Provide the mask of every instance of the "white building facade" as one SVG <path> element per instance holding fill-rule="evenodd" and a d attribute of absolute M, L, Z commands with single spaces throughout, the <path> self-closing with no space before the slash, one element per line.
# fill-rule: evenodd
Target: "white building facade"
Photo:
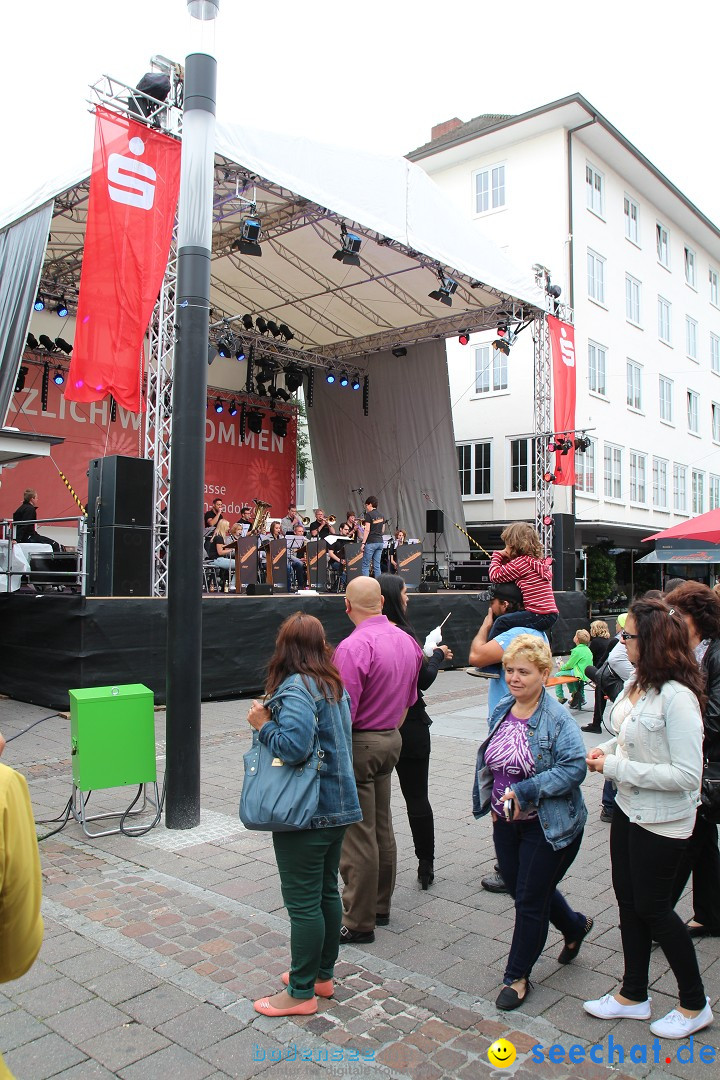
<path fill-rule="evenodd" d="M 574 310 L 577 374 L 576 424 L 591 441 L 586 453 L 576 452 L 576 488 L 553 486 L 554 512 L 575 515 L 575 547 L 601 542 L 638 551 L 642 537 L 720 505 L 720 231 L 580 95 L 576 95 L 517 117 L 482 116 L 466 124 L 453 120 L 433 130 L 433 141 L 409 154 L 518 266 L 541 265 L 562 289 L 561 300 Z M 467 346 L 448 340 L 447 350 L 459 468 L 467 525 L 492 542 L 505 521 L 533 519 L 535 478 L 533 464 L 533 376 L 531 328 L 519 337 L 507 356 L 492 349 L 493 335 L 473 335 Z"/>

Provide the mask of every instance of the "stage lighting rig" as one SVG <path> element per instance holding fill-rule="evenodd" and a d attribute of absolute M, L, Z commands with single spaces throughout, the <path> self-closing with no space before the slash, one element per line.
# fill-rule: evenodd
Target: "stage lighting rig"
<path fill-rule="evenodd" d="M 345 265 L 360 266 L 359 254 L 362 244 L 361 238 L 357 235 L 348 231 L 344 221 L 341 225 L 341 248 L 334 253 L 333 259 L 340 261 Z"/>
<path fill-rule="evenodd" d="M 289 392 L 285 388 L 281 387 L 275 387 L 271 389 L 271 396 L 273 399 L 278 398 L 284 402 L 288 402 L 291 396 Z"/>
<path fill-rule="evenodd" d="M 234 335 L 226 328 L 217 338 L 217 351 L 219 356 L 223 358 L 230 358 L 235 353 L 237 345 Z"/>
<path fill-rule="evenodd" d="M 365 416 L 369 416 L 369 375 L 365 375 L 363 383 L 363 411 Z"/>
<path fill-rule="evenodd" d="M 65 376 L 61 368 L 57 367 L 53 375 L 53 381 L 56 385 L 60 386 L 64 384 Z"/>
<path fill-rule="evenodd" d="M 407 348 L 403 346 L 394 346 L 391 351 L 393 356 L 397 358 L 401 358 L 407 356 Z"/>
<path fill-rule="evenodd" d="M 560 306 L 559 298 L 562 293 L 562 288 L 557 285 L 548 284 L 546 290 L 548 296 L 552 298 L 553 304 L 553 312 L 556 316 L 559 314 Z"/>
<path fill-rule="evenodd" d="M 221 399 L 217 398 L 214 405 L 214 409 L 217 414 L 221 414 L 223 411 L 223 404 Z"/>
<path fill-rule="evenodd" d="M 314 400 L 314 390 L 315 370 L 311 367 L 307 374 L 307 389 L 305 397 L 306 403 L 308 407 L 312 407 Z"/>
<path fill-rule="evenodd" d="M 341 371 L 339 378 L 339 383 L 342 388 L 349 386 L 349 377 L 346 371 Z"/>
<path fill-rule="evenodd" d="M 36 337 L 32 333 L 28 333 L 26 341 L 27 347 L 33 350 L 38 349 L 39 343 Z"/>
<path fill-rule="evenodd" d="M 440 285 L 439 289 L 434 290 L 429 293 L 429 298 L 439 301 L 447 306 L 452 306 L 452 298 L 458 287 L 457 281 L 445 275 L 438 269 L 437 274 Z"/>
<path fill-rule="evenodd" d="M 544 472 L 542 478 L 545 483 L 550 484 L 555 483 L 556 477 L 552 471 L 548 470 L 549 471 Z"/>
<path fill-rule="evenodd" d="M 69 343 L 60 337 L 55 338 L 55 345 L 63 352 L 67 355 L 71 355 L 73 348 L 73 344 Z"/>
<path fill-rule="evenodd" d="M 255 323 L 257 329 L 260 334 L 266 334 L 268 330 L 268 325 L 264 317 L 260 316 L 256 318 Z"/>
<path fill-rule="evenodd" d="M 252 393 L 254 381 L 254 362 L 255 350 L 254 345 L 251 344 L 247 361 L 246 382 L 246 393 Z"/>
<path fill-rule="evenodd" d="M 56 348 L 55 344 L 49 336 L 42 333 L 39 337 L 39 344 L 48 352 L 55 352 Z"/>
<path fill-rule="evenodd" d="M 35 311 L 40 311 L 44 310 L 45 306 L 45 302 L 42 294 L 38 294 L 34 302 L 33 306 Z"/>
<path fill-rule="evenodd" d="M 244 314 L 242 317 L 243 326 L 246 331 L 250 331 L 254 329 L 253 317 L 249 314 Z"/>
<path fill-rule="evenodd" d="M 230 416 L 232 417 L 236 416 L 238 411 L 237 406 L 235 399 L 233 399 L 230 403 L 228 410 Z"/>
<path fill-rule="evenodd" d="M 245 353 L 244 346 L 238 341 L 235 352 L 236 359 L 238 362 L 242 361 L 246 358 Z"/>
<path fill-rule="evenodd" d="M 286 388 L 292 393 L 296 392 L 302 385 L 303 381 L 303 371 L 297 364 L 291 363 L 285 370 L 284 375 Z"/>
<path fill-rule="evenodd" d="M 253 433 L 258 435 L 262 432 L 263 422 L 263 413 L 255 409 L 250 409 L 246 415 L 247 428 Z"/>
<path fill-rule="evenodd" d="M 285 341 L 288 342 L 294 339 L 294 334 L 285 323 L 279 325 L 279 330 Z"/>
<path fill-rule="evenodd" d="M 230 249 L 244 255 L 262 257 L 262 250 L 259 241 L 261 229 L 261 223 L 258 217 L 247 217 L 242 220 L 240 232 L 240 236 L 234 240 Z"/>
<path fill-rule="evenodd" d="M 64 318 L 68 315 L 68 309 L 67 302 L 63 296 L 56 304 L 53 310 L 57 313 L 59 317 Z"/>
<path fill-rule="evenodd" d="M 288 419 L 284 416 L 275 413 L 272 418 L 271 423 L 273 432 L 277 437 L 282 438 L 286 437 L 288 426 Z"/>
<path fill-rule="evenodd" d="M 558 448 L 562 456 L 567 456 L 570 451 L 574 448 L 574 444 L 573 439 L 565 437 L 567 438 L 562 439 Z"/>
<path fill-rule="evenodd" d="M 361 385 L 359 375 L 355 374 L 352 379 L 351 388 L 356 391 L 361 389 Z"/>
<path fill-rule="evenodd" d="M 171 86 L 171 80 L 167 74 L 156 72 L 150 72 L 143 75 L 137 84 L 136 89 L 141 96 L 132 95 L 128 101 L 128 109 L 131 114 L 148 118 L 156 112 L 159 105 L 165 102 L 169 94 Z"/>
<path fill-rule="evenodd" d="M 509 356 L 510 350 L 510 342 L 502 338 L 497 338 L 492 344 L 493 349 L 502 353 L 507 356 Z"/>
<path fill-rule="evenodd" d="M 15 385 L 15 392 L 21 392 L 24 388 L 26 379 L 28 372 L 28 367 L 23 365 L 19 369 Z"/>
<path fill-rule="evenodd" d="M 277 323 L 271 320 L 267 321 L 267 327 L 270 332 L 273 336 L 274 339 L 280 336 L 281 332 Z"/>
<path fill-rule="evenodd" d="M 575 448 L 579 453 L 584 453 L 591 447 L 591 441 L 584 433 L 575 439 Z"/>
<path fill-rule="evenodd" d="M 460 345 L 464 346 L 468 345 L 470 338 L 470 330 L 463 330 L 459 335 L 458 340 Z"/>
<path fill-rule="evenodd" d="M 551 514 L 547 514 L 543 516 L 542 522 L 545 527 L 549 527 L 553 525 L 553 518 Z"/>
<path fill-rule="evenodd" d="M 329 369 L 326 373 L 325 379 L 328 384 L 334 384 L 336 380 L 336 376 L 333 370 Z"/>

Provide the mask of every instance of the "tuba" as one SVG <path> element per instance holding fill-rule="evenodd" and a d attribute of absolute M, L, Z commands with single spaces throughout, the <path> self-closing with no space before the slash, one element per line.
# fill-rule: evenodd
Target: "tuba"
<path fill-rule="evenodd" d="M 252 499 L 255 506 L 255 510 L 252 523 L 248 534 L 259 535 L 267 532 L 266 525 L 269 514 L 270 504 L 258 499 Z"/>

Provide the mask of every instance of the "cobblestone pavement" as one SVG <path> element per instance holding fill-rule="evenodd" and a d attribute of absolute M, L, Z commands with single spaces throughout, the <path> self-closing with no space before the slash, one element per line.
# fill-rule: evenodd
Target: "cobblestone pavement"
<path fill-rule="evenodd" d="M 245 832 L 237 816 L 243 753 L 250 743 L 243 702 L 212 703 L 203 707 L 201 826 L 179 833 L 159 826 L 144 837 L 111 836 L 88 840 L 75 822 L 41 844 L 46 935 L 39 959 L 27 975 L 0 992 L 0 1047 L 18 1080 L 42 1080 L 47 1077 L 200 1080 L 205 1077 L 390 1077 L 414 1080 L 555 1077 L 600 1080 L 605 1077 L 718 1076 L 718 1065 L 702 1063 L 700 1047 L 718 1047 L 720 1020 L 694 1041 L 694 1065 L 678 1059 L 678 1045 L 655 1040 L 644 1023 L 595 1021 L 582 1013 L 581 1000 L 615 989 L 622 967 L 617 915 L 609 877 L 608 827 L 598 821 L 600 781 L 589 776 L 584 789 L 591 814 L 581 852 L 562 886 L 572 905 L 593 917 L 596 923 L 575 964 L 562 968 L 555 962 L 562 943 L 554 930 L 532 977 L 536 986 L 523 1009 L 504 1015 L 494 1008 L 512 932 L 513 913 L 507 897 L 482 891 L 479 880 L 494 864 L 489 822 L 475 822 L 469 810 L 475 748 L 485 732 L 486 685 L 459 672 L 443 672 L 426 697 L 434 720 L 431 789 L 437 832 L 436 880 L 428 892 L 419 889 L 405 811 L 397 784 L 393 799 L 400 865 L 390 925 L 377 931 L 374 945 L 342 948 L 335 995 L 312 1018 L 268 1019 L 254 1013 L 252 999 L 280 989 L 279 975 L 288 967 L 288 929 L 269 835 Z M 55 716 L 9 744 L 3 759 L 27 775 L 37 818 L 56 817 L 70 795 L 69 723 Z M 653 1014 L 659 1017 L 673 1005 L 674 985 L 662 952 L 654 951 L 651 967 Z M 720 939 L 705 939 L 696 945 L 708 993 L 715 1004 L 720 993 Z M 10 737 L 44 715 L 44 710 L 0 699 L 0 728 Z M 491 1068 L 487 1049 L 499 1036 L 513 1042 L 518 1057 L 508 1069 Z M 134 792 L 94 792 L 87 813 L 125 808 Z M 164 713 L 157 713 L 158 761 L 164 766 Z M 678 909 L 685 918 L 690 912 L 687 896 Z M 614 1045 L 612 1074 L 608 1064 L 609 1039 Z M 580 722 L 590 718 L 592 695 Z"/>

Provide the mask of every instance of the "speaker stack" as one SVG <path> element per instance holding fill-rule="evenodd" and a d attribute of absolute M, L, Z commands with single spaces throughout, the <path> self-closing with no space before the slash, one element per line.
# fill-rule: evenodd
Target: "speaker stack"
<path fill-rule="evenodd" d="M 150 596 L 152 589 L 153 527 L 153 463 L 150 459 L 111 456 L 90 461 L 88 475 L 87 596 Z"/>

